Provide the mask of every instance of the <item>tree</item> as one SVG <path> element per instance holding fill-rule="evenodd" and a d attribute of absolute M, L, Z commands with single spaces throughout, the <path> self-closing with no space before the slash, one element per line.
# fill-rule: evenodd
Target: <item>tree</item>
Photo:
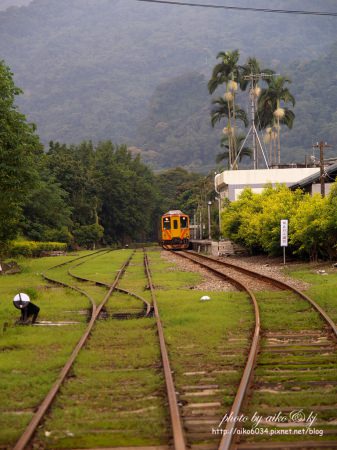
<path fill-rule="evenodd" d="M 93 146 L 91 142 L 83 142 L 76 146 L 68 146 L 64 144 L 50 142 L 47 157 L 47 166 L 52 175 L 63 190 L 68 193 L 67 199 L 67 203 L 72 212 L 71 217 L 73 223 L 75 227 L 92 224 L 96 221 L 97 211 L 97 200 L 93 176 L 95 153 Z"/>
<path fill-rule="evenodd" d="M 268 84 L 269 84 L 271 77 L 275 72 L 272 70 L 267 68 L 261 69 L 260 62 L 256 58 L 252 57 L 248 57 L 247 62 L 241 67 L 240 76 L 240 87 L 244 92 L 250 84 L 250 78 L 253 74 L 252 81 L 252 87 L 254 91 L 259 87 L 259 83 L 261 79 Z M 255 93 L 257 98 L 260 94 L 260 88 Z M 261 77 L 261 73 L 267 75 L 267 77 Z"/>
<path fill-rule="evenodd" d="M 240 135 L 233 138 L 236 140 L 236 148 L 241 150 L 239 155 L 235 155 L 235 160 L 238 156 L 239 161 L 241 161 L 244 156 L 246 156 L 251 157 L 252 153 L 252 149 L 251 148 L 246 146 L 242 147 L 243 144 L 246 137 L 244 135 Z M 221 141 L 221 147 L 227 149 L 223 152 L 218 154 L 216 158 L 216 162 L 219 163 L 224 160 L 228 160 L 228 169 L 230 170 L 229 162 L 230 158 L 229 157 L 229 153 L 230 149 L 228 136 L 224 136 Z M 233 164 L 235 161 L 234 159 Z"/>
<path fill-rule="evenodd" d="M 95 224 L 81 226 L 73 231 L 74 236 L 76 240 L 76 243 L 82 247 L 91 248 L 91 247 L 95 248 L 96 245 L 103 236 L 104 232 L 104 228 L 99 224 L 95 223 Z"/>
<path fill-rule="evenodd" d="M 21 217 L 23 205 L 30 192 L 36 185 L 38 178 L 38 174 L 36 169 L 38 160 L 42 153 L 42 146 L 36 133 L 35 125 L 27 123 L 25 116 L 19 112 L 15 104 L 15 98 L 23 91 L 14 85 L 13 74 L 8 66 L 5 65 L 4 61 L 0 61 L 0 189 L 1 193 L 0 202 L 0 246 L 4 247 L 7 242 L 15 238 L 18 232 L 18 225 Z"/>
<path fill-rule="evenodd" d="M 237 201 L 232 202 L 223 210 L 222 217 L 222 229 L 223 235 L 228 237 L 234 241 L 247 247 L 251 253 L 254 253 L 262 251 L 260 240 L 261 232 L 261 222 L 259 219 L 262 209 L 261 195 L 252 192 L 251 188 L 245 188 Z"/>
<path fill-rule="evenodd" d="M 131 240 L 144 240 L 153 232 L 154 220 L 154 211 L 157 205 L 157 193 L 152 172 L 140 161 L 139 157 L 133 158 L 125 145 L 117 146 L 108 141 L 99 144 L 96 149 L 95 170 L 95 185 L 97 190 L 99 218 L 104 230 L 104 236 L 107 243 L 116 242 L 127 243 Z"/>
<path fill-rule="evenodd" d="M 39 241 L 54 241 L 70 243 L 72 237 L 69 231 L 72 225 L 71 216 L 71 209 L 67 203 L 68 194 L 60 186 L 56 181 L 46 166 L 46 155 L 40 163 L 41 167 L 39 171 L 40 178 L 35 188 L 31 190 L 23 206 L 23 217 L 20 224 L 20 227 L 24 235 L 31 239 Z"/>
<path fill-rule="evenodd" d="M 211 78 L 208 83 L 208 89 L 210 94 L 213 94 L 214 92 L 220 85 L 225 84 L 226 90 L 225 95 L 212 102 L 217 105 L 211 112 L 211 118 L 212 126 L 214 126 L 215 122 L 225 117 L 227 118 L 227 125 L 223 131 L 228 136 L 229 158 L 229 164 L 231 168 L 237 154 L 236 139 L 236 119 L 239 118 L 246 124 L 248 122 L 244 111 L 239 108 L 235 103 L 235 97 L 240 81 L 240 68 L 238 64 L 240 54 L 238 50 L 221 52 L 216 57 L 221 61 L 213 69 Z"/>
<path fill-rule="evenodd" d="M 272 255 L 280 254 L 281 250 L 280 245 L 280 221 L 283 219 L 290 219 L 297 211 L 303 195 L 300 190 L 294 192 L 290 190 L 284 185 L 277 185 L 274 189 L 271 185 L 267 185 L 261 194 L 253 193 L 250 188 L 246 188 L 235 202 L 232 202 L 224 211 L 222 219 L 224 235 L 246 246 L 252 253 L 257 252 L 265 252 Z"/>
<path fill-rule="evenodd" d="M 298 249 L 294 252 L 302 256 L 309 256 L 311 261 L 317 261 L 318 257 L 327 257 L 330 252 L 331 237 L 328 232 L 330 217 L 329 219 L 328 202 L 327 198 L 322 198 L 318 193 L 312 197 L 307 193 L 301 201 L 291 217 L 290 224 L 290 228 L 291 232 L 289 242 Z"/>
<path fill-rule="evenodd" d="M 274 154 L 274 162 L 281 163 L 280 148 L 280 125 L 284 124 L 291 129 L 295 118 L 293 111 L 286 107 L 286 103 L 291 103 L 294 107 L 295 103 L 295 99 L 286 85 L 290 80 L 283 76 L 275 76 L 270 79 L 267 88 L 263 89 L 258 100 L 258 110 L 257 112 L 260 130 L 271 126 L 275 131 L 275 137 L 277 140 L 277 158 Z M 273 135 L 269 136 L 274 139 Z M 268 134 L 273 132 L 269 131 Z"/>

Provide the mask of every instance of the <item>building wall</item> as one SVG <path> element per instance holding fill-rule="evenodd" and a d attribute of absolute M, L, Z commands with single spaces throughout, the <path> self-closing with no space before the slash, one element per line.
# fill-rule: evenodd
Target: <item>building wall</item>
<path fill-rule="evenodd" d="M 311 195 L 317 194 L 321 194 L 321 185 L 319 184 L 313 184 L 311 187 Z M 325 195 L 327 195 L 330 193 L 331 187 L 334 184 L 332 183 L 325 183 Z"/>
<path fill-rule="evenodd" d="M 288 186 L 297 182 L 309 176 L 320 173 L 318 168 L 289 168 L 285 169 L 269 169 L 247 170 L 239 170 L 225 171 L 215 176 L 215 188 L 221 195 L 223 197 L 229 198 L 230 202 L 236 200 L 244 188 L 249 187 L 255 192 L 260 193 L 267 183 L 271 183 L 273 186 L 278 183 L 283 183 Z"/>

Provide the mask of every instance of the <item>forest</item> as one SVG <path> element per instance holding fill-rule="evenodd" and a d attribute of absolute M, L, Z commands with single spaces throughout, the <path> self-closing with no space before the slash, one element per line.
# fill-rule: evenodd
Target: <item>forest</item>
<path fill-rule="evenodd" d="M 226 236 L 243 245 L 253 253 L 262 252 L 273 255 L 279 253 L 280 220 L 286 218 L 290 220 L 290 252 L 295 255 L 314 260 L 318 258 L 332 258 L 336 256 L 337 184 L 333 187 L 326 199 L 318 195 L 312 197 L 299 190 L 294 192 L 282 185 L 276 187 L 266 186 L 262 194 L 254 194 L 247 188 L 237 201 L 223 205 L 221 230 L 217 228 L 218 214 L 214 188 L 214 172 L 210 171 L 207 176 L 190 172 L 178 167 L 156 173 L 141 161 L 140 155 L 135 155 L 124 145 L 115 144 L 108 140 L 94 144 L 91 140 L 69 145 L 51 141 L 45 150 L 41 143 L 34 124 L 28 122 L 16 105 L 16 98 L 23 93 L 15 84 L 10 68 L 2 61 L 0 65 L 0 180 L 0 256 L 23 254 L 29 256 L 37 256 L 44 250 L 71 248 L 92 248 L 97 245 L 124 245 L 133 242 L 149 242 L 158 240 L 158 220 L 161 214 L 171 209 L 181 209 L 192 217 L 201 213 L 206 223 L 206 203 L 212 200 L 212 237 Z M 224 60 L 233 53 L 223 55 Z"/>
<path fill-rule="evenodd" d="M 221 127 L 212 130 L 209 113 L 212 99 L 206 87 L 219 51 L 240 49 L 242 64 L 250 56 L 260 59 L 262 67 L 269 67 L 292 80 L 291 91 L 296 99 L 294 111 L 296 118 L 293 129 L 282 135 L 282 154 L 284 162 L 303 161 L 305 153 L 311 153 L 312 143 L 322 138 L 336 146 L 336 96 L 334 87 L 336 75 L 336 17 L 303 16 L 211 11 L 207 9 L 172 7 L 161 5 L 149 5 L 131 0 L 33 0 L 27 7 L 9 9 L 0 13 L 0 53 L 15 73 L 15 81 L 25 92 L 17 101 L 30 122 L 36 123 L 41 141 L 46 147 L 50 141 L 79 145 L 83 141 L 93 141 L 95 145 L 101 141 L 111 140 L 117 145 L 125 144 L 141 153 L 143 161 L 160 170 L 181 165 L 190 170 L 206 173 L 214 164 L 219 149 Z M 290 2 L 293 9 L 309 9 L 335 10 L 335 0 L 328 0 L 318 4 L 316 0 L 296 1 Z M 273 1 L 273 8 L 289 7 L 289 3 L 285 0 Z M 247 95 L 241 102 L 245 108 L 250 104 Z M 246 6 L 248 0 L 237 0 L 236 4 Z M 263 0 L 255 0 L 256 7 L 263 6 Z"/>
<path fill-rule="evenodd" d="M 28 122 L 14 102 L 22 92 L 13 82 L 13 73 L 5 63 L 1 61 L 0 66 L 0 166 L 0 251 L 3 255 L 14 246 L 18 250 L 18 241 L 41 242 L 61 242 L 72 248 L 80 247 L 89 248 L 98 243 L 102 245 L 124 244 L 134 241 L 157 240 L 158 217 L 168 209 L 181 208 L 191 214 L 200 200 L 200 192 L 199 185 L 203 177 L 189 173 L 183 169 L 175 169 L 155 175 L 151 169 L 141 162 L 140 156 L 134 156 L 125 145 L 117 145 L 109 141 L 103 141 L 95 145 L 90 141 L 84 141 L 77 145 L 68 145 L 50 141 L 48 148 L 44 150 L 34 125 Z M 28 255 L 31 245 L 22 246 Z"/>

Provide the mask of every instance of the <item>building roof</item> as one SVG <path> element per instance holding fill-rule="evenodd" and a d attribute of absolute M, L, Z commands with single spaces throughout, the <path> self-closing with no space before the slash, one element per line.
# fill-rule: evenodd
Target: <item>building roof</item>
<path fill-rule="evenodd" d="M 320 181 L 320 170 L 319 168 L 317 174 L 312 174 L 290 185 L 289 186 L 290 189 L 302 188 L 306 188 L 305 187 L 313 184 Z M 337 175 L 337 163 L 335 163 L 325 168 L 325 174 L 329 175 L 332 179 L 331 182 L 333 182 Z"/>

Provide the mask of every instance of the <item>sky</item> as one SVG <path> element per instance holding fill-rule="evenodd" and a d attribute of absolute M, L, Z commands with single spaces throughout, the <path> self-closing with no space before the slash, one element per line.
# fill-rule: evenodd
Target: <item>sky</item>
<path fill-rule="evenodd" d="M 28 5 L 33 0 L 0 0 L 0 11 L 5 10 L 9 7 L 12 6 L 19 6 Z"/>

